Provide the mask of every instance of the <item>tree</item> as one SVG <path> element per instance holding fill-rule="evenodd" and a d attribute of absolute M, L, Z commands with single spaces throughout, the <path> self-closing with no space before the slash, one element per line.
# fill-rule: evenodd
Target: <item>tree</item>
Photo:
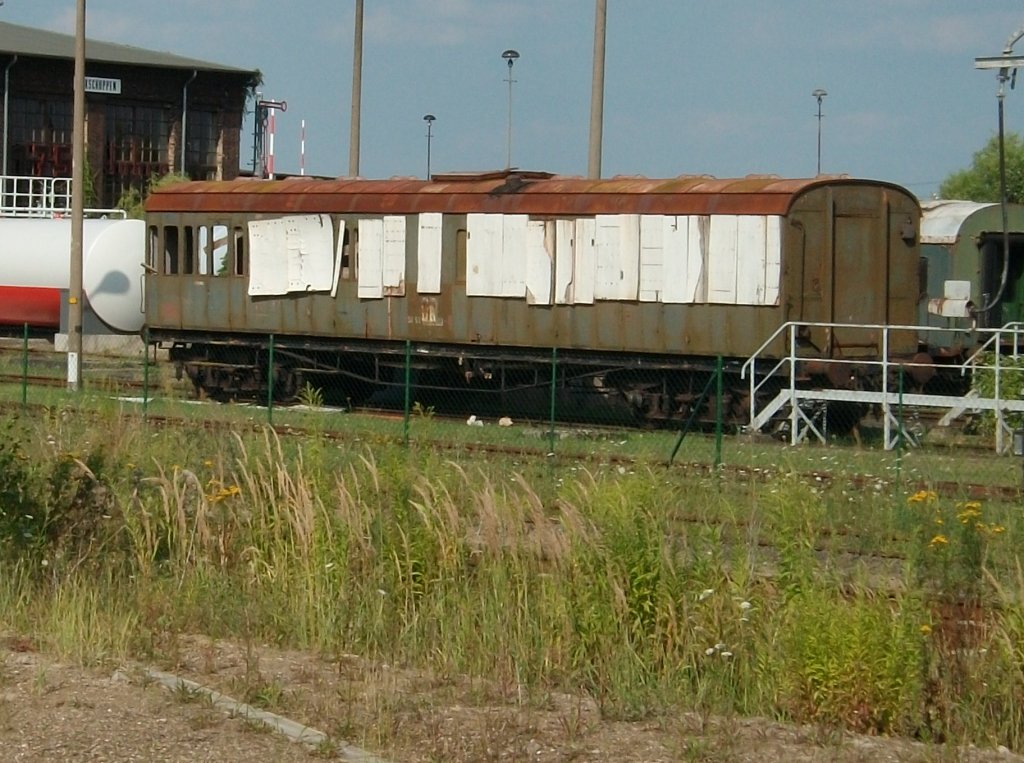
<path fill-rule="evenodd" d="M 999 155 L 998 135 L 994 135 L 973 157 L 971 167 L 951 173 L 940 185 L 939 194 L 941 198 L 967 200 L 981 202 L 1000 202 Z M 1007 198 L 1010 203 L 1024 203 L 1024 138 L 1015 133 L 1005 133 L 1004 141 Z"/>
<path fill-rule="evenodd" d="M 188 176 L 172 171 L 162 175 L 151 177 L 145 184 L 145 195 L 134 186 L 125 189 L 116 203 L 115 208 L 124 210 L 128 218 L 143 219 L 145 214 L 145 196 L 154 189 L 168 185 L 189 180 Z"/>

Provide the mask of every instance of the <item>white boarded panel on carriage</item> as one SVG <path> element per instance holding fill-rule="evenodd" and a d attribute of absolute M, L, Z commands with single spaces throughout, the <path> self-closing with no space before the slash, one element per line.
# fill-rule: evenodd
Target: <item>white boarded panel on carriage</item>
<path fill-rule="evenodd" d="M 342 272 L 342 261 L 344 252 L 346 224 L 344 220 L 339 220 L 339 228 L 335 245 L 335 257 L 332 277 L 331 298 L 336 297 Z"/>
<path fill-rule="evenodd" d="M 574 300 L 574 256 L 573 256 L 576 220 L 557 219 L 555 223 L 555 304 L 572 304 Z"/>
<path fill-rule="evenodd" d="M 367 218 L 358 220 L 358 248 L 357 259 L 358 281 L 358 297 L 362 299 L 383 298 L 383 271 L 384 227 L 382 219 Z"/>
<path fill-rule="evenodd" d="M 575 221 L 575 234 L 573 240 L 573 260 L 574 264 L 573 281 L 573 304 L 593 304 L 595 296 L 596 265 L 597 257 L 595 236 L 596 226 L 595 218 L 580 218 Z"/>
<path fill-rule="evenodd" d="M 443 217 L 441 213 L 421 213 L 418 218 L 417 261 L 417 292 L 423 294 L 433 294 L 440 293 L 442 254 L 442 241 L 441 237 Z"/>
<path fill-rule="evenodd" d="M 704 301 L 705 293 L 703 282 L 704 274 L 704 242 L 702 232 L 707 226 L 701 222 L 707 219 L 699 216 L 665 216 L 664 221 L 663 237 L 664 257 L 664 289 L 662 293 L 662 303 L 689 304 Z"/>
<path fill-rule="evenodd" d="M 736 303 L 748 305 L 764 304 L 766 245 L 766 217 L 745 215 L 737 217 L 736 248 L 737 266 Z"/>
<path fill-rule="evenodd" d="M 288 291 L 293 292 L 328 291 L 331 289 L 334 264 L 334 233 L 330 217 L 326 215 L 302 215 L 281 218 L 286 234 L 288 258 Z"/>
<path fill-rule="evenodd" d="M 554 246 L 554 225 L 550 221 L 532 220 L 527 223 L 526 236 L 526 299 L 529 304 L 551 305 L 551 298 L 552 284 L 552 253 Z"/>
<path fill-rule="evenodd" d="M 496 214 L 468 213 L 466 217 L 467 231 L 466 271 L 466 296 L 500 296 L 502 279 L 503 215 Z"/>
<path fill-rule="evenodd" d="M 660 300 L 664 285 L 664 230 L 666 226 L 665 215 L 643 215 L 640 219 L 640 259 L 639 282 L 639 301 L 644 302 L 656 302 Z"/>
<path fill-rule="evenodd" d="M 384 240 L 383 245 L 383 267 L 382 282 L 384 293 L 389 296 L 405 296 L 406 232 L 406 216 L 384 216 L 383 223 Z"/>
<path fill-rule="evenodd" d="M 778 305 L 780 300 L 781 281 L 782 216 L 768 216 L 766 230 L 765 286 L 763 300 L 760 304 L 772 306 Z"/>
<path fill-rule="evenodd" d="M 637 300 L 639 269 L 639 215 L 597 215 L 596 222 L 597 266 L 596 271 L 594 298 L 600 300 Z"/>
<path fill-rule="evenodd" d="M 732 215 L 711 215 L 708 254 L 708 301 L 712 303 L 737 304 L 737 254 L 738 216 Z"/>
<path fill-rule="evenodd" d="M 271 220 L 256 220 L 248 222 L 249 242 L 249 260 L 250 268 L 248 290 L 249 296 L 279 295 L 288 293 L 288 260 L 282 255 L 286 247 L 286 231 L 276 218 Z"/>
<path fill-rule="evenodd" d="M 497 296 L 512 297 L 526 297 L 526 270 L 527 228 L 529 220 L 528 215 L 503 215 L 502 261 L 502 282 L 501 293 Z"/>

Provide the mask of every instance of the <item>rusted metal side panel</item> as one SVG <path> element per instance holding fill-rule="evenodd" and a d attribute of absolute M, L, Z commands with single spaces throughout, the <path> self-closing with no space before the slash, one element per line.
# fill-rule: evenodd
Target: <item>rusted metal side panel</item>
<path fill-rule="evenodd" d="M 858 324 L 913 323 L 916 294 L 906 294 L 915 289 L 919 246 L 916 239 L 921 215 L 916 200 L 907 193 L 889 188 L 858 185 L 822 188 L 801 196 L 790 212 L 785 246 L 784 283 L 788 320 Z M 870 335 L 863 331 L 845 330 L 830 331 L 812 330 L 809 343 L 832 356 L 871 354 L 882 349 L 880 332 Z M 901 336 L 891 351 L 900 352 L 914 351 L 912 336 Z"/>

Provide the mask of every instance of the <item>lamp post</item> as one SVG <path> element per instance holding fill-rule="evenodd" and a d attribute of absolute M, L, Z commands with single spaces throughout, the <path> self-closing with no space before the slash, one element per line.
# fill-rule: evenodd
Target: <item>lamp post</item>
<path fill-rule="evenodd" d="M 427 122 L 427 132 L 426 136 L 427 142 L 426 167 L 426 178 L 429 182 L 431 178 L 431 151 L 432 129 L 432 125 L 436 118 L 433 114 L 428 113 L 422 119 Z"/>
<path fill-rule="evenodd" d="M 821 175 L 821 162 L 822 106 L 823 99 L 827 96 L 827 92 L 821 88 L 817 88 L 812 93 L 812 97 L 816 97 L 817 103 L 817 167 L 816 174 Z"/>
<path fill-rule="evenodd" d="M 514 63 L 521 55 L 515 49 L 507 49 L 502 54 L 502 58 L 507 61 L 508 69 L 508 108 L 507 155 L 507 169 L 511 169 L 512 123 L 512 87 L 514 80 L 512 77 L 512 70 Z"/>
<path fill-rule="evenodd" d="M 1008 81 L 1012 89 L 1014 87 L 1018 70 L 1024 65 L 1024 56 L 1013 53 L 1013 47 L 1024 35 L 1024 26 L 1011 35 L 1005 45 L 1001 56 L 975 58 L 975 69 L 996 69 L 999 86 L 997 91 L 998 113 L 998 136 L 1000 199 L 1003 253 L 1002 272 L 999 286 L 995 296 L 986 304 L 971 311 L 975 315 L 984 315 L 994 308 L 1001 300 L 1007 284 L 1010 255 L 1008 209 L 1005 157 L 1004 111 L 1005 86 Z M 1003 427 L 997 427 L 997 449 L 1002 450 Z"/>

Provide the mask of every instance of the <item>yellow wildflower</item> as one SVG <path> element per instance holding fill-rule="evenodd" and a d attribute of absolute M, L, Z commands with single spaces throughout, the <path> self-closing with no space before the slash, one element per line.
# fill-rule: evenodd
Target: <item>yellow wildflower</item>
<path fill-rule="evenodd" d="M 937 500 L 938 497 L 936 492 L 927 490 L 920 490 L 907 498 L 908 503 L 931 503 Z"/>
<path fill-rule="evenodd" d="M 944 535 L 940 534 L 933 537 L 929 543 L 929 547 L 934 548 L 948 544 L 948 539 Z"/>
<path fill-rule="evenodd" d="M 926 636 L 931 634 L 932 630 L 931 626 L 928 624 L 924 624 L 920 626 L 920 631 L 922 635 Z"/>

